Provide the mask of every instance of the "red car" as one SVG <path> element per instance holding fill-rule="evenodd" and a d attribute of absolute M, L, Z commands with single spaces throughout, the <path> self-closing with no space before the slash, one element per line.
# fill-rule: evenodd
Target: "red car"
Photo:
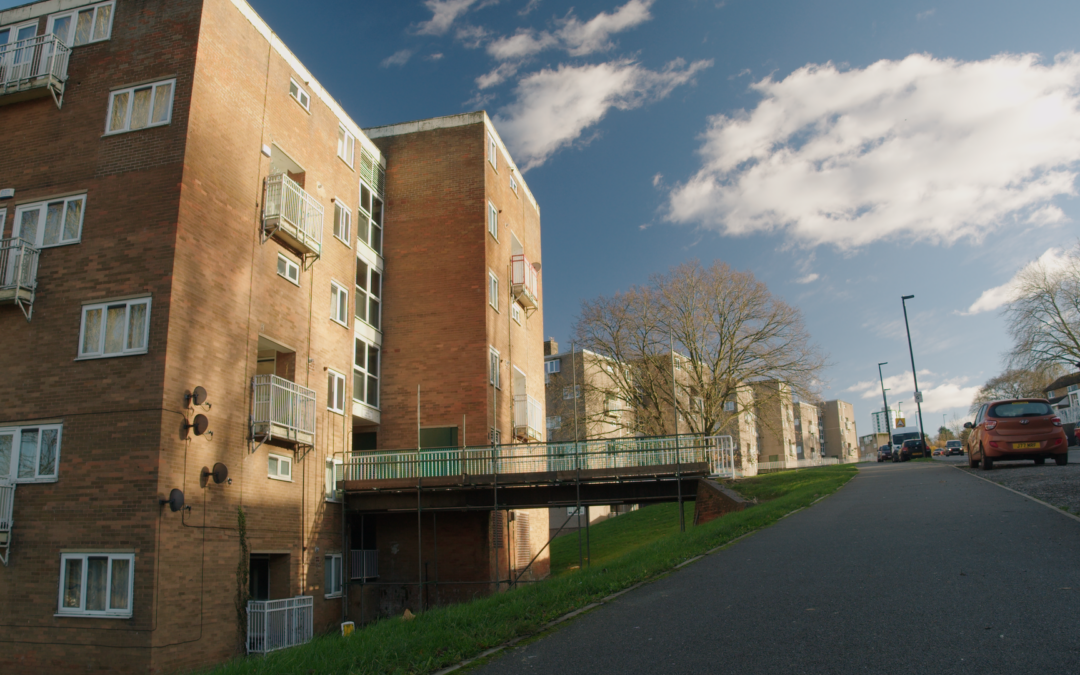
<path fill-rule="evenodd" d="M 1058 465 L 1066 465 L 1068 461 L 1068 444 L 1061 420 L 1054 412 L 1046 399 L 1017 399 L 994 401 L 983 405 L 979 410 L 974 422 L 965 423 L 964 427 L 971 430 L 966 442 L 966 450 L 970 468 L 977 468 L 981 465 L 984 470 L 991 470 L 996 461 L 1034 460 L 1036 465 L 1042 465 L 1047 458 L 1053 458 Z"/>

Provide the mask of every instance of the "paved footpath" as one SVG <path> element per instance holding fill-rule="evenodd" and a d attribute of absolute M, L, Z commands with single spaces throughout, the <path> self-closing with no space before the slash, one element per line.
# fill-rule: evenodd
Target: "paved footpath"
<path fill-rule="evenodd" d="M 557 673 L 561 675 L 703 673 L 1031 674 L 1080 673 L 1080 522 L 941 463 L 865 464 L 856 477 L 832 496 L 652 584 L 648 584 L 574 620 L 545 638 L 507 652 L 475 673 Z"/>

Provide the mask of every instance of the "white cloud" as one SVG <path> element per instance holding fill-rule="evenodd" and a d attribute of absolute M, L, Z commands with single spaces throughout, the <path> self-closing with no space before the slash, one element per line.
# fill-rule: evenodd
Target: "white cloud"
<path fill-rule="evenodd" d="M 665 97 L 676 87 L 691 82 L 697 72 L 712 65 L 712 61 L 696 61 L 688 66 L 681 58 L 673 61 L 660 71 L 651 71 L 626 58 L 606 63 L 578 66 L 561 65 L 557 70 L 545 69 L 527 76 L 519 81 L 515 90 L 516 100 L 493 117 L 501 135 L 507 141 L 512 153 L 523 165 L 524 170 L 539 166 L 555 152 L 579 139 L 583 131 L 599 122 L 611 108 L 628 110 Z"/>
<path fill-rule="evenodd" d="M 928 10 L 916 14 L 916 20 L 921 21 L 930 18 L 936 14 L 936 7 Z"/>
<path fill-rule="evenodd" d="M 432 61 L 438 61 L 445 57 L 443 53 L 433 53 L 426 57 L 427 60 Z"/>
<path fill-rule="evenodd" d="M 530 29 L 519 29 L 513 35 L 496 39 L 488 45 L 487 50 L 490 55 L 499 60 L 523 59 L 550 48 L 561 48 L 573 56 L 581 56 L 610 49 L 613 45 L 610 39 L 611 35 L 634 27 L 651 19 L 649 9 L 655 0 L 631 0 L 611 13 L 603 12 L 583 23 L 571 14 L 558 21 L 559 26 L 555 33 Z"/>
<path fill-rule="evenodd" d="M 927 428 L 936 428 L 931 421 L 926 419 L 926 415 L 945 412 L 958 408 L 967 410 L 979 389 L 979 385 L 967 386 L 968 377 L 958 377 L 939 381 L 934 373 L 928 370 L 919 371 L 920 388 L 923 393 L 922 411 Z M 916 418 L 916 405 L 914 399 L 914 386 L 911 371 L 906 371 L 900 374 L 884 378 L 884 384 L 891 407 L 899 403 L 903 407 L 910 426 Z M 881 382 L 875 379 L 860 382 L 847 388 L 846 391 L 859 393 L 861 398 L 881 401 Z"/>
<path fill-rule="evenodd" d="M 471 25 L 466 25 L 457 29 L 455 33 L 455 38 L 464 44 L 464 46 L 470 49 L 477 49 L 482 45 L 484 40 L 488 35 L 488 31 L 482 27 Z"/>
<path fill-rule="evenodd" d="M 1000 55 L 983 61 L 965 62 L 916 54 L 899 61 L 880 61 L 863 69 L 843 70 L 831 64 L 806 66 L 777 81 L 770 76 L 750 86 L 763 97 L 755 109 L 711 117 L 700 152 L 704 163 L 695 175 L 672 190 L 665 215 L 676 223 L 693 223 L 731 235 L 782 230 L 805 245 L 831 244 L 846 250 L 881 240 L 918 240 L 951 243 L 967 236 L 976 240 L 1005 223 L 1039 224 L 1064 220 L 1064 214 L 1049 202 L 1057 196 L 1076 194 L 1077 161 L 1080 156 L 1080 55 L 1068 52 L 1045 64 L 1034 55 Z"/>
<path fill-rule="evenodd" d="M 482 90 L 500 84 L 509 78 L 515 75 L 520 68 L 520 64 L 515 62 L 506 62 L 500 64 L 490 72 L 480 76 L 475 80 L 478 88 Z"/>
<path fill-rule="evenodd" d="M 456 19 L 468 11 L 477 0 L 425 0 L 424 5 L 434 14 L 430 20 L 422 22 L 415 27 L 415 33 L 423 35 L 443 35 L 448 31 Z"/>
<path fill-rule="evenodd" d="M 795 283 L 800 284 L 808 284 L 813 282 L 819 279 L 820 275 L 816 273 L 811 273 L 806 275 L 795 280 Z"/>
<path fill-rule="evenodd" d="M 541 0 L 529 0 L 525 7 L 519 10 L 518 14 L 522 16 L 527 15 L 533 11 L 538 7 Z"/>
<path fill-rule="evenodd" d="M 412 50 L 404 49 L 406 50 L 400 50 L 382 61 L 380 65 L 385 68 L 391 66 L 402 66 L 409 61 L 413 53 Z"/>
<path fill-rule="evenodd" d="M 989 289 L 983 292 L 975 302 L 962 314 L 971 315 L 995 310 L 1016 300 L 1019 277 L 1027 270 L 1039 265 L 1050 271 L 1062 269 L 1068 265 L 1068 259 L 1063 249 L 1054 247 L 1047 250 L 1036 260 L 1030 262 L 1020 270 L 1007 283 Z"/>

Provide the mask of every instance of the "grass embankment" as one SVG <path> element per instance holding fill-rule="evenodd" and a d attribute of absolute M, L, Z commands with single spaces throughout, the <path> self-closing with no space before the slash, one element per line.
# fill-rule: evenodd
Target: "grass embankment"
<path fill-rule="evenodd" d="M 549 580 L 471 602 L 428 610 L 410 621 L 387 619 L 359 630 L 347 639 L 335 634 L 317 637 L 308 644 L 257 658 L 239 659 L 211 671 L 215 675 L 270 674 L 305 674 L 428 673 L 472 657 L 512 639 L 531 634 L 558 617 L 632 585 L 667 572 L 680 563 L 755 530 L 773 524 L 782 517 L 836 490 L 856 473 L 854 466 L 842 465 L 771 474 L 738 482 L 737 489 L 745 496 L 762 502 L 744 511 L 728 515 L 701 526 L 692 526 L 692 504 L 687 504 L 687 532 L 678 533 L 677 505 L 656 505 L 610 520 L 591 529 L 593 564 L 584 570 L 566 571 L 570 564 L 577 565 L 577 537 L 566 537 L 555 546 L 553 565 L 561 565 L 562 573 Z"/>

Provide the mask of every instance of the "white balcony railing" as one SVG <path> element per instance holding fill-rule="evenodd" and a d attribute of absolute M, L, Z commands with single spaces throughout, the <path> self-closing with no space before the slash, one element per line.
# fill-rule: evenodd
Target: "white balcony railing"
<path fill-rule="evenodd" d="M 277 440 L 306 445 L 314 445 L 316 410 L 316 399 L 314 391 L 274 375 L 256 375 L 253 379 L 254 394 L 253 399 L 252 436 L 263 441 Z"/>
<path fill-rule="evenodd" d="M 539 402 L 531 396 L 525 395 L 514 395 L 514 418 L 515 434 L 521 437 L 526 437 L 532 440 L 542 440 L 544 424 L 543 410 Z"/>
<path fill-rule="evenodd" d="M 21 308 L 28 320 L 30 319 L 37 285 L 37 274 L 39 251 L 23 239 L 0 239 L 0 304 L 13 303 Z"/>
<path fill-rule="evenodd" d="M 249 601 L 247 608 L 247 653 L 265 653 L 302 644 L 311 640 L 313 633 L 313 611 L 312 596 L 299 596 L 280 600 Z"/>
<path fill-rule="evenodd" d="M 373 579 L 379 577 L 378 566 L 378 550 L 354 550 L 350 551 L 350 578 L 354 580 Z"/>
<path fill-rule="evenodd" d="M 62 40 L 51 33 L 22 40 L 0 47 L 0 97 L 22 100 L 39 95 L 46 95 L 51 92 L 57 105 L 61 105 L 66 80 L 70 49 Z M 0 104 L 15 101 L 0 99 Z M 42 92 L 35 94 L 35 90 Z"/>
<path fill-rule="evenodd" d="M 525 307 L 534 309 L 538 307 L 538 271 L 523 254 L 511 255 L 511 290 L 516 299 L 522 303 Z"/>
<path fill-rule="evenodd" d="M 264 233 L 268 235 L 277 234 L 306 257 L 318 258 L 321 253 L 321 246 L 324 212 L 322 205 L 294 181 L 284 174 L 277 174 L 267 177 L 266 182 L 263 222 Z"/>
<path fill-rule="evenodd" d="M 0 561 L 6 566 L 8 562 L 8 553 L 10 548 L 15 488 L 15 483 L 0 478 Z"/>

